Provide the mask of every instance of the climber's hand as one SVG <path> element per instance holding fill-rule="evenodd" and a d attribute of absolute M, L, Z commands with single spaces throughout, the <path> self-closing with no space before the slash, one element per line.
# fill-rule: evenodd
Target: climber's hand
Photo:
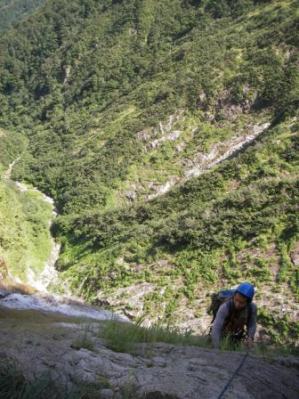
<path fill-rule="evenodd" d="M 248 350 L 253 349 L 254 343 L 253 339 L 249 337 L 245 340 L 244 344 L 245 346 Z"/>

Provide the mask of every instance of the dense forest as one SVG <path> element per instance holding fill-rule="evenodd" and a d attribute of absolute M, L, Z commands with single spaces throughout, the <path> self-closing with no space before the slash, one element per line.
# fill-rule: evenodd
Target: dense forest
<path fill-rule="evenodd" d="M 206 305 L 206 294 L 212 290 L 247 279 L 256 284 L 261 305 L 275 303 L 275 295 L 291 307 L 287 315 L 281 313 L 281 303 L 272 306 L 277 319 L 265 307 L 260 314 L 261 320 L 269 327 L 274 339 L 285 339 L 298 333 L 293 305 L 299 298 L 299 271 L 292 257 L 298 250 L 298 102 L 299 86 L 298 63 L 298 2 L 293 0 L 276 1 L 264 0 L 117 0 L 49 0 L 31 16 L 3 35 L 0 41 L 0 121 L 2 128 L 26 138 L 28 145 L 14 171 L 14 178 L 31 183 L 55 199 L 59 214 L 52 231 L 63 247 L 57 267 L 74 292 L 95 303 L 105 301 L 135 314 L 129 302 L 130 288 L 145 284 L 151 289 L 143 295 L 143 313 L 153 319 L 161 316 L 167 321 L 200 318 Z M 222 162 L 206 167 L 209 157 L 225 155 L 237 143 L 258 131 L 263 125 L 265 130 L 257 138 Z"/>
<path fill-rule="evenodd" d="M 9 29 L 11 25 L 12 25 L 31 15 L 37 8 L 45 2 L 45 0 L 0 0 L 0 32 Z"/>

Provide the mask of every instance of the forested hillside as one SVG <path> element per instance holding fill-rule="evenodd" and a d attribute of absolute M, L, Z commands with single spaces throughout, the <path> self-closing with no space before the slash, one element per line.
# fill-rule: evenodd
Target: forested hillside
<path fill-rule="evenodd" d="M 19 134 L 10 132 L 0 129 L 0 289 L 3 283 L 13 286 L 17 283 L 30 281 L 42 271 L 51 251 L 51 243 L 49 231 L 49 221 L 52 217 L 52 210 L 50 205 L 43 200 L 41 194 L 32 190 L 18 189 L 16 185 L 10 180 L 10 176 L 13 165 L 17 161 L 26 147 L 26 141 L 25 137 Z"/>
<path fill-rule="evenodd" d="M 18 22 L 27 17 L 35 11 L 39 6 L 45 2 L 45 0 L 0 0 L 0 32 L 5 30 L 9 28 L 13 24 Z"/>
<path fill-rule="evenodd" d="M 298 3 L 294 0 L 275 1 L 259 0 L 162 0 L 97 0 L 50 0 L 35 14 L 2 37 L 0 43 L 0 119 L 2 128 L 25 135 L 29 141 L 28 148 L 14 168 L 14 178 L 30 182 L 54 199 L 60 214 L 52 230 L 63 247 L 57 267 L 74 292 L 89 300 L 125 310 L 129 316 L 143 315 L 152 320 L 159 318 L 189 327 L 198 326 L 207 306 L 207 293 L 220 287 L 233 285 L 245 279 L 253 282 L 258 288 L 257 301 L 261 308 L 260 318 L 274 339 L 280 341 L 298 337 L 298 227 L 298 100 L 299 88 L 298 65 Z"/>

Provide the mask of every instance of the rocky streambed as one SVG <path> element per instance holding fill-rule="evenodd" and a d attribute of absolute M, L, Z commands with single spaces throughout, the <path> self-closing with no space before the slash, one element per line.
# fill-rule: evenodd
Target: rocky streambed
<path fill-rule="evenodd" d="M 49 239 L 51 242 L 51 250 L 48 258 L 45 262 L 44 267 L 39 274 L 30 267 L 27 271 L 26 280 L 21 280 L 17 275 L 13 275 L 7 266 L 7 273 L 10 279 L 4 283 L 0 281 L 0 306 L 7 309 L 30 310 L 43 312 L 58 313 L 65 316 L 82 317 L 91 319 L 104 320 L 113 318 L 127 321 L 127 317 L 122 317 L 111 312 L 95 307 L 88 306 L 79 298 L 72 297 L 71 295 L 64 296 L 55 294 L 51 291 L 51 286 L 56 285 L 59 279 L 58 273 L 55 267 L 56 262 L 59 256 L 60 248 L 60 244 L 55 241 L 53 237 L 49 234 Z M 11 180 L 11 176 L 14 165 L 18 162 L 19 158 L 10 164 L 8 168 L 3 175 L 3 179 L 9 183 L 15 186 L 20 193 L 33 192 L 37 193 L 42 200 L 51 206 L 52 210 L 51 219 L 48 221 L 49 231 L 54 219 L 57 215 L 57 211 L 55 207 L 54 200 L 37 189 L 29 186 L 21 182 Z"/>

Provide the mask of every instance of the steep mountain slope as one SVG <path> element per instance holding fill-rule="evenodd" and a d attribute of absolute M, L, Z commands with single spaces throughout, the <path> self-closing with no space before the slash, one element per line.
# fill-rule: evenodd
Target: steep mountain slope
<path fill-rule="evenodd" d="M 19 188 L 10 179 L 11 170 L 20 157 L 26 146 L 26 138 L 15 133 L 0 130 L 0 281 L 1 286 L 3 283 L 11 285 L 34 280 L 36 276 L 41 273 L 50 254 L 51 248 L 51 239 L 49 231 L 49 222 L 52 217 L 52 207 L 42 199 L 42 195 L 34 190 L 25 190 L 24 187 Z"/>
<path fill-rule="evenodd" d="M 0 115 L 2 127 L 23 130 L 29 139 L 28 151 L 14 169 L 14 177 L 29 181 L 54 198 L 60 213 L 53 230 L 63 247 L 58 265 L 62 279 L 68 281 L 72 289 L 89 300 L 121 308 L 134 317 L 144 313 L 149 320 L 162 318 L 186 327 L 205 328 L 204 313 L 207 303 L 206 293 L 224 285 L 232 285 L 246 278 L 258 285 L 258 305 L 268 305 L 259 316 L 274 340 L 298 340 L 298 154 L 298 34 L 296 28 L 298 21 L 297 1 L 279 1 L 193 1 L 185 0 L 71 1 L 48 1 L 43 9 L 0 40 Z"/>
<path fill-rule="evenodd" d="M 39 6 L 43 4 L 45 0 L 0 0 L 0 32 L 8 29 L 11 25 L 16 23 L 24 19 L 33 13 Z"/>

